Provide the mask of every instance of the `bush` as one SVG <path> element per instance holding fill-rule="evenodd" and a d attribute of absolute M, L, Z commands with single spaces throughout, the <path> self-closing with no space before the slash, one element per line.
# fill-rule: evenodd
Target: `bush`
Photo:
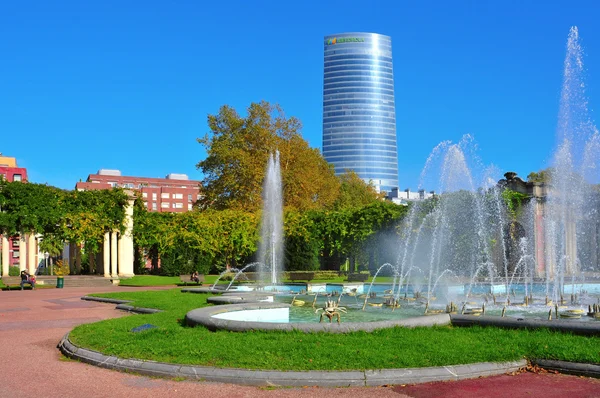
<path fill-rule="evenodd" d="M 336 271 L 332 271 L 323 270 L 319 271 L 315 271 L 315 279 L 320 280 L 332 280 L 338 277 L 338 272 Z"/>
<path fill-rule="evenodd" d="M 311 271 L 291 271 L 293 272 L 289 272 L 289 279 L 292 281 L 298 281 L 302 280 L 309 281 L 313 280 L 315 276 L 315 272 Z"/>
<path fill-rule="evenodd" d="M 350 282 L 365 282 L 367 281 L 369 277 L 369 273 L 349 273 L 347 279 Z"/>
<path fill-rule="evenodd" d="M 20 268 L 17 266 L 10 266 L 9 269 L 9 276 L 19 276 L 20 274 Z"/>
<path fill-rule="evenodd" d="M 200 274 L 208 274 L 210 269 L 210 265 L 206 258 L 196 251 L 184 245 L 179 245 L 172 247 L 166 252 L 161 254 L 160 259 L 160 274 L 164 276 L 176 276 L 186 274 L 192 274 L 195 270 Z"/>
<path fill-rule="evenodd" d="M 53 274 L 57 276 L 65 276 L 70 274 L 70 270 L 69 263 L 65 261 L 61 260 L 57 260 L 53 266 Z"/>

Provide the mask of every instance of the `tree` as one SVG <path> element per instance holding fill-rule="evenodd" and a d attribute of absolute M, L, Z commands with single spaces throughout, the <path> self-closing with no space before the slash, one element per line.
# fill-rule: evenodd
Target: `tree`
<path fill-rule="evenodd" d="M 362 207 L 383 199 L 383 195 L 378 193 L 372 183 L 368 184 L 362 179 L 352 170 L 346 170 L 346 172 L 339 176 L 340 182 L 340 194 L 335 203 L 335 209 Z"/>
<path fill-rule="evenodd" d="M 208 115 L 208 124 L 211 132 L 197 141 L 206 147 L 207 157 L 196 165 L 204 173 L 203 188 L 203 197 L 197 204 L 202 208 L 225 209 L 240 209 L 248 211 L 257 211 L 261 206 L 262 185 L 268 157 L 278 149 L 280 153 L 281 172 L 284 188 L 284 205 L 302 210 L 331 207 L 339 194 L 339 182 L 334 174 L 333 167 L 326 162 L 317 149 L 311 148 L 301 135 L 301 122 L 293 117 L 287 118 L 280 107 L 264 101 L 259 103 L 253 103 L 247 108 L 247 117 L 242 117 L 232 107 L 222 106 L 217 115 Z"/>
<path fill-rule="evenodd" d="M 538 172 L 532 172 L 528 174 L 527 179 L 530 182 L 546 183 L 550 183 L 551 182 L 552 174 L 556 171 L 552 168 L 548 168 L 546 169 L 541 170 Z"/>

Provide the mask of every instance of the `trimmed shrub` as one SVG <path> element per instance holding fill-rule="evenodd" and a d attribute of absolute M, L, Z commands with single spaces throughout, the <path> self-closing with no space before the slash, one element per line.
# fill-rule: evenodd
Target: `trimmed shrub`
<path fill-rule="evenodd" d="M 369 273 L 349 273 L 347 279 L 350 282 L 365 282 L 367 281 L 369 277 Z"/>
<path fill-rule="evenodd" d="M 20 268 L 17 266 L 10 266 L 9 269 L 9 276 L 19 276 L 20 274 Z"/>
<path fill-rule="evenodd" d="M 315 272 L 311 271 L 290 271 L 289 274 L 288 278 L 292 281 L 309 281 L 313 280 L 315 276 Z"/>
<path fill-rule="evenodd" d="M 332 271 L 323 270 L 319 271 L 315 271 L 315 274 L 314 279 L 321 280 L 332 280 L 338 277 L 338 272 L 336 271 Z"/>

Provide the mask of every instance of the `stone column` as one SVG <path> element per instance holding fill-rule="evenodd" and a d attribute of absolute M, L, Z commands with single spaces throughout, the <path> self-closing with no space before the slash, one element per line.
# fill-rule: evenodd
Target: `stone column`
<path fill-rule="evenodd" d="M 2 276 L 8 276 L 9 274 L 9 263 L 10 259 L 9 255 L 10 245 L 8 238 L 4 235 L 3 234 L 1 238 L 2 240 L 2 254 L 1 258 L 2 264 Z"/>
<path fill-rule="evenodd" d="M 30 275 L 34 275 L 37 267 L 36 260 L 36 240 L 35 235 L 32 233 L 28 235 L 27 253 L 28 265 L 28 271 Z"/>
<path fill-rule="evenodd" d="M 23 234 L 21 234 L 19 238 L 20 241 L 19 246 L 19 265 L 20 271 L 26 270 L 27 264 L 26 262 L 27 258 L 27 236 Z"/>
<path fill-rule="evenodd" d="M 122 253 L 119 264 L 119 276 L 124 277 L 130 277 L 134 276 L 134 255 L 133 238 L 132 234 L 133 230 L 133 210 L 134 198 L 131 196 L 125 209 L 125 220 L 124 218 L 125 231 L 120 238 L 120 249 Z"/>
<path fill-rule="evenodd" d="M 110 261 L 111 267 L 111 277 L 116 278 L 118 275 L 118 243 L 117 236 L 118 232 L 116 231 L 112 231 L 111 234 L 111 257 Z"/>
<path fill-rule="evenodd" d="M 76 246 L 73 242 L 69 242 L 69 267 L 71 274 L 75 274 L 76 272 Z"/>
<path fill-rule="evenodd" d="M 81 257 L 82 245 L 78 243 L 78 244 L 75 245 L 75 267 L 77 274 L 81 274 L 82 267 L 81 264 Z"/>
<path fill-rule="evenodd" d="M 577 245 L 576 222 L 573 210 L 570 208 L 566 222 L 565 229 L 565 252 L 566 258 L 565 271 L 566 275 L 573 275 L 579 272 L 577 261 Z"/>
<path fill-rule="evenodd" d="M 106 278 L 110 277 L 110 257 L 111 253 L 110 244 L 110 234 L 109 232 L 105 232 L 103 246 L 103 274 Z"/>
<path fill-rule="evenodd" d="M 117 245 L 118 251 L 117 249 L 118 255 L 118 265 L 119 263 L 118 271 L 118 275 L 120 278 L 124 263 L 124 254 L 123 245 L 122 234 L 119 233 L 118 238 Z"/>

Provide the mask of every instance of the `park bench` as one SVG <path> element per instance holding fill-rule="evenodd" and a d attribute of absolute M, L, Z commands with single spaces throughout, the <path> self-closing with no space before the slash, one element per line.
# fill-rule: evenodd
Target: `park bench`
<path fill-rule="evenodd" d="M 187 284 L 195 284 L 199 285 L 203 283 L 205 281 L 205 277 L 204 274 L 199 274 L 198 277 L 199 281 L 195 282 L 191 280 L 191 274 L 181 274 L 180 276 L 179 274 L 180 280 L 183 283 L 187 286 Z"/>

